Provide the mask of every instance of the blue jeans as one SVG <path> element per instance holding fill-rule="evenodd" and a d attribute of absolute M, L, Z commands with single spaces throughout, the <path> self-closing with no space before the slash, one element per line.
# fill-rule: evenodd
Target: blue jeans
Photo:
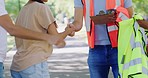
<path fill-rule="evenodd" d="M 0 78 L 4 78 L 3 74 L 4 76 L 4 67 L 2 62 L 0 62 Z"/>
<path fill-rule="evenodd" d="M 114 76 L 114 78 L 118 78 L 118 61 L 117 59 L 118 55 L 117 48 L 112 48 L 111 45 L 95 45 L 95 46 L 92 50 L 90 47 L 89 51 L 88 62 L 90 74 L 90 78 L 108 78 L 108 74 L 109 74 L 110 67 L 112 67 L 112 71 Z"/>
<path fill-rule="evenodd" d="M 11 70 L 11 74 L 12 78 L 50 78 L 49 71 L 48 70 L 48 66 L 47 62 L 41 62 L 43 63 L 36 64 L 27 68 L 27 69 L 20 71 L 15 71 Z"/>

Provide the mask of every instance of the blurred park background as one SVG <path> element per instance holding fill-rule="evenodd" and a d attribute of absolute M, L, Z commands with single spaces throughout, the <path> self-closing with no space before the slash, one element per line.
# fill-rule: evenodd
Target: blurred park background
<path fill-rule="evenodd" d="M 55 48 L 53 54 L 48 61 L 49 63 L 49 67 L 51 74 L 51 78 L 88 78 L 89 76 L 88 67 L 86 62 L 87 60 L 87 55 L 88 51 L 87 40 L 85 30 L 85 26 L 80 32 L 76 33 L 76 36 L 72 38 L 70 37 L 66 38 L 66 40 L 67 44 L 65 48 L 61 49 L 59 49 Z M 48 2 L 46 4 L 50 7 L 55 18 L 59 26 L 58 31 L 63 31 L 67 23 L 71 22 L 73 21 L 74 9 L 74 0 L 48 0 Z M 9 14 L 15 23 L 15 21 L 17 16 L 21 8 L 26 4 L 28 0 L 5 0 L 6 4 L 6 8 Z M 10 78 L 10 74 L 9 69 L 13 55 L 16 52 L 15 45 L 14 37 L 13 37 L 8 34 L 8 53 L 7 58 L 5 62 L 6 78 Z M 148 0 L 133 0 L 133 6 L 135 14 L 141 14 L 147 21 L 148 13 L 148 6 L 147 2 Z M 108 78 L 112 78 L 112 75 L 108 75 L 111 76 Z M 66 74 L 64 73 L 65 71 L 66 73 Z"/>
<path fill-rule="evenodd" d="M 67 24 L 67 23 L 72 21 L 73 20 L 74 10 L 74 4 L 73 2 L 75 1 L 71 0 L 50 0 L 45 4 L 49 5 L 50 9 L 51 7 L 52 12 L 58 23 L 63 23 Z M 13 20 L 14 22 L 22 6 L 24 6 L 25 2 L 26 4 L 28 0 L 5 0 L 6 4 L 6 8 L 8 12 Z M 148 3 L 148 0 L 133 0 L 133 4 L 134 10 L 136 14 L 140 14 L 146 18 L 147 19 L 148 14 L 148 10 L 146 9 L 148 9 L 147 5 L 148 7 L 147 1 Z M 12 48 L 14 44 L 14 42 L 13 37 L 8 36 L 8 49 Z"/>
<path fill-rule="evenodd" d="M 65 24 L 65 26 L 68 22 L 72 21 L 74 13 L 73 11 L 74 7 L 73 0 L 49 0 L 46 4 L 50 7 L 53 14 L 56 19 L 58 24 Z M 15 23 L 15 21 L 17 16 L 21 8 L 26 4 L 28 0 L 5 0 L 6 6 L 6 8 L 9 14 Z M 14 37 L 10 36 L 9 35 L 8 33 L 8 50 L 9 50 L 14 47 Z"/>
<path fill-rule="evenodd" d="M 73 0 L 50 0 L 45 4 L 49 5 L 50 9 L 51 7 L 52 12 L 58 23 L 62 23 L 67 24 L 67 23 L 72 21 L 73 20 L 74 10 L 74 5 Z M 13 20 L 14 22 L 22 6 L 24 6 L 25 2 L 26 4 L 28 0 L 5 0 L 6 4 L 6 8 L 8 12 Z M 148 4 L 147 4 L 148 0 L 133 0 L 133 7 L 136 14 L 140 14 L 146 18 L 147 20 L 148 13 L 148 9 L 147 11 L 148 7 L 147 7 L 148 5 Z M 12 48 L 14 43 L 13 37 L 8 36 L 8 49 Z"/>

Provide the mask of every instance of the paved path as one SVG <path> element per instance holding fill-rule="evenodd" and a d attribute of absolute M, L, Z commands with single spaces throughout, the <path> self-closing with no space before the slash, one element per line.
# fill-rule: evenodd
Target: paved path
<path fill-rule="evenodd" d="M 87 62 L 88 49 L 86 41 L 86 37 L 85 33 L 82 33 L 85 31 L 80 31 L 79 34 L 78 32 L 74 38 L 69 37 L 67 38 L 66 39 L 67 46 L 66 44 L 65 48 L 61 48 L 59 49 L 55 47 L 54 48 L 53 54 L 51 56 L 48 60 L 49 69 L 50 75 L 51 73 L 51 78 L 89 78 L 88 66 L 87 65 L 86 60 Z M 5 63 L 5 72 L 6 78 L 11 78 L 9 70 L 11 64 L 12 58 L 16 51 L 15 47 L 14 49 L 12 49 L 9 53 L 8 51 L 7 57 Z M 110 78 L 112 78 L 111 73 L 109 77 Z"/>

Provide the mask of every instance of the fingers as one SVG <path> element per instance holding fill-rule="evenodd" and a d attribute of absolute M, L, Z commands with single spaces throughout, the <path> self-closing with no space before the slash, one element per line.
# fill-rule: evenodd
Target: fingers
<path fill-rule="evenodd" d="M 67 27 L 65 28 L 71 28 L 73 31 L 68 35 L 72 37 L 75 35 L 75 29 L 76 29 L 74 25 L 71 23 L 67 24 Z"/>
<path fill-rule="evenodd" d="M 72 37 L 75 35 L 75 31 L 73 31 L 73 32 L 68 35 Z"/>
<path fill-rule="evenodd" d="M 109 14 L 107 18 L 108 23 L 113 22 L 115 22 L 117 18 L 116 15 L 112 14 Z"/>
<path fill-rule="evenodd" d="M 108 17 L 108 22 L 115 22 L 116 20 L 116 18 L 112 17 Z"/>

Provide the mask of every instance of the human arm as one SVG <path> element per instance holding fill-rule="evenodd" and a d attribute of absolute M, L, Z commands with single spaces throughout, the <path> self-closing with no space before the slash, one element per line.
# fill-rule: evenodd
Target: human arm
<path fill-rule="evenodd" d="M 127 10 L 131 19 L 132 15 L 133 17 L 133 5 L 132 0 L 124 0 L 124 6 Z"/>
<path fill-rule="evenodd" d="M 67 27 L 64 32 L 58 33 L 57 28 L 56 30 L 57 25 L 56 27 L 57 24 L 54 22 L 50 24 L 48 28 L 48 34 L 55 35 L 57 35 L 63 39 L 65 39 L 69 33 L 70 34 L 74 29 L 73 28 L 69 28 Z M 65 46 L 65 41 L 64 40 L 56 44 L 55 45 L 60 48 Z"/>
<path fill-rule="evenodd" d="M 76 32 L 80 31 L 83 25 L 83 8 L 75 8 L 74 15 L 74 21 L 71 23 L 74 25 L 75 31 Z"/>
<path fill-rule="evenodd" d="M 23 28 L 20 26 L 15 25 L 17 26 L 15 26 L 12 21 L 8 14 L 7 14 L 0 16 L 0 25 L 9 33 L 10 33 L 11 36 L 15 36 L 21 38 L 27 39 L 40 40 L 48 41 L 49 44 L 56 44 L 62 40 L 60 37 L 46 34 L 41 33 L 29 30 L 30 29 Z"/>
<path fill-rule="evenodd" d="M 137 20 L 138 24 L 145 29 L 148 29 L 148 21 L 144 20 Z"/>
<path fill-rule="evenodd" d="M 132 6 L 128 8 L 127 9 L 127 10 L 131 19 L 132 16 L 133 14 L 133 7 Z"/>
<path fill-rule="evenodd" d="M 68 24 L 67 27 L 73 28 L 72 27 L 76 30 L 74 31 L 68 35 L 71 36 L 71 37 L 75 35 L 75 31 L 76 32 L 80 31 L 83 25 L 83 8 L 75 8 L 74 17 L 74 21 L 73 22 Z"/>

